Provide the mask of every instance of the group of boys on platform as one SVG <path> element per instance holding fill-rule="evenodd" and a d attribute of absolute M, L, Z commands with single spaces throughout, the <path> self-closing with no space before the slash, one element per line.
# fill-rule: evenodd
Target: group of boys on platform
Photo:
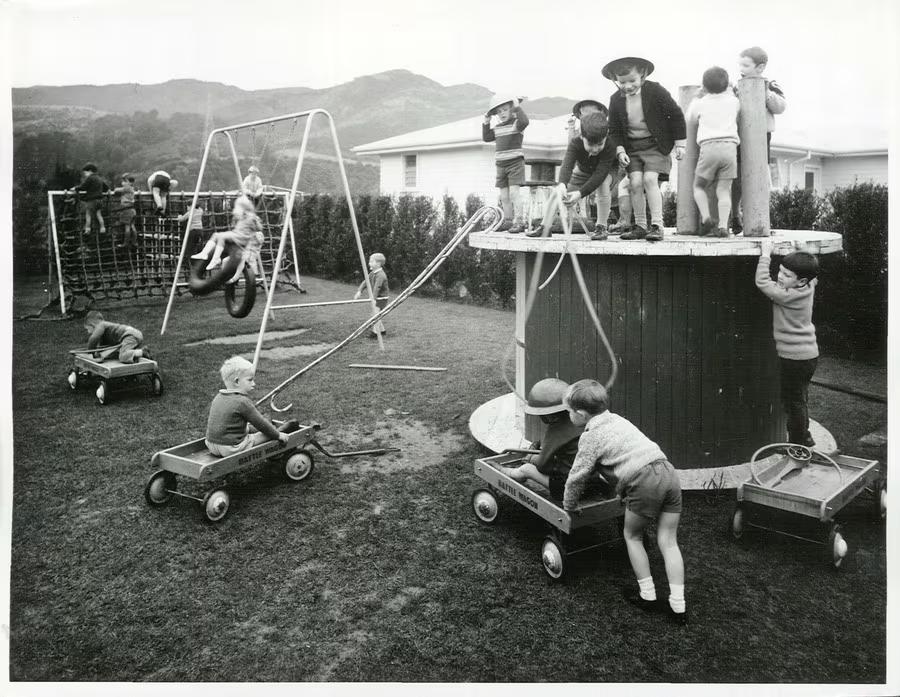
<path fill-rule="evenodd" d="M 618 87 L 607 105 L 593 99 L 582 99 L 573 106 L 576 136 L 569 140 L 557 182 L 566 188 L 565 205 L 573 206 L 595 194 L 597 210 L 596 223 L 588 228 L 592 240 L 606 240 L 611 233 L 618 233 L 621 239 L 657 241 L 663 239 L 663 200 L 659 182 L 668 180 L 672 165 L 671 152 L 680 161 L 686 148 L 687 122 L 697 123 L 697 140 L 700 151 L 693 188 L 700 216 L 699 236 L 729 237 L 728 221 L 730 213 L 732 233 L 741 234 L 738 119 L 739 103 L 725 70 L 715 65 L 703 73 L 701 96 L 690 104 L 686 116 L 665 87 L 646 78 L 655 70 L 652 61 L 638 57 L 624 57 L 608 62 L 600 72 Z M 541 230 L 527 230 L 532 221 L 524 221 L 519 191 L 525 180 L 524 132 L 530 122 L 518 98 L 494 97 L 482 123 L 482 140 L 495 143 L 496 181 L 504 217 L 497 230 L 540 237 Z M 739 63 L 741 77 L 761 76 L 769 61 L 766 52 L 757 46 L 741 51 Z M 786 104 L 783 93 L 774 81 L 765 81 L 768 141 L 774 128 L 774 115 L 783 112 Z M 620 169 L 625 172 L 618 185 L 619 219 L 615 228 L 607 228 L 611 207 L 611 186 Z M 714 188 L 718 204 L 710 211 L 709 191 Z"/>

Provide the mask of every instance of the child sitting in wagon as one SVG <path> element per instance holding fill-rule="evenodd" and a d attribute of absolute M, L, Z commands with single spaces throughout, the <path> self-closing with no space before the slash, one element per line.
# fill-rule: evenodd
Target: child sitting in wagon
<path fill-rule="evenodd" d="M 242 255 L 240 263 L 233 277 L 229 279 L 228 284 L 237 281 L 243 270 L 246 260 L 259 250 L 264 239 L 261 222 L 255 211 L 255 207 L 249 197 L 242 195 L 235 200 L 233 208 L 233 221 L 234 227 L 231 231 L 217 232 L 212 235 L 201 252 L 192 255 L 191 259 L 206 260 L 213 251 L 213 256 L 206 268 L 212 270 L 220 265 L 226 243 L 232 243 L 240 248 Z"/>
<path fill-rule="evenodd" d="M 262 415 L 248 396 L 255 386 L 255 373 L 252 363 L 239 356 L 232 356 L 223 363 L 219 371 L 226 388 L 219 391 L 211 403 L 205 440 L 206 447 L 214 456 L 223 457 L 238 453 L 269 440 L 287 442 L 289 433 L 297 429 L 297 421 L 286 421 L 279 429 Z M 249 425 L 253 426 L 258 431 L 250 433 Z"/>

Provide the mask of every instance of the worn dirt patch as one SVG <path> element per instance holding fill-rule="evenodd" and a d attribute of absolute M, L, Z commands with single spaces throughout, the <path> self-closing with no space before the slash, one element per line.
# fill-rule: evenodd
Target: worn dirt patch
<path fill-rule="evenodd" d="M 285 347 L 275 347 L 268 349 L 264 349 L 260 351 L 260 358 L 272 360 L 287 360 L 302 356 L 308 356 L 322 353 L 332 347 L 331 345 L 323 343 L 317 343 L 315 344 L 303 344 L 295 346 Z M 248 360 L 252 360 L 254 354 L 243 354 Z"/>
<path fill-rule="evenodd" d="M 376 422 L 373 428 L 345 428 L 341 434 L 341 445 L 329 444 L 324 446 L 330 450 L 362 450 L 380 447 L 399 447 L 400 451 L 378 456 L 367 456 L 347 459 L 340 467 L 341 474 L 358 475 L 362 472 L 377 471 L 381 473 L 401 471 L 417 471 L 442 464 L 449 453 L 456 451 L 465 446 L 467 439 L 454 433 L 438 430 L 416 419 L 390 419 Z"/>
<path fill-rule="evenodd" d="M 243 334 L 210 338 L 184 344 L 185 347 L 192 347 L 204 345 L 232 345 L 249 343 L 255 344 L 259 334 L 253 333 L 248 334 Z M 308 331 L 308 328 L 300 328 L 298 329 L 266 332 L 264 336 L 264 341 L 270 341 L 289 338 L 300 335 Z"/>

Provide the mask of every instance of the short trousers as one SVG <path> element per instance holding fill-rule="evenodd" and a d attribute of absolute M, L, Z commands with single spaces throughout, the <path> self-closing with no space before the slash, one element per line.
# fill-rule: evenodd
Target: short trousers
<path fill-rule="evenodd" d="M 576 165 L 573 170 L 572 174 L 567 185 L 567 192 L 580 190 L 592 175 L 584 172 Z M 591 192 L 588 196 L 596 194 L 608 196 L 611 178 L 611 174 L 607 176 L 595 190 Z"/>
<path fill-rule="evenodd" d="M 629 173 L 637 171 L 662 173 L 667 174 L 671 171 L 671 158 L 667 155 L 663 155 L 651 137 L 628 141 L 627 153 L 630 159 L 627 169 Z"/>
<path fill-rule="evenodd" d="M 158 175 L 151 180 L 151 188 L 157 188 L 161 191 L 169 192 L 171 181 L 169 178 Z"/>
<path fill-rule="evenodd" d="M 127 226 L 132 223 L 136 216 L 136 210 L 133 208 L 128 208 L 124 209 L 121 209 L 118 214 L 118 222 L 123 225 Z"/>
<path fill-rule="evenodd" d="M 213 443 L 205 439 L 205 444 L 210 453 L 219 457 L 224 457 L 241 452 L 250 448 L 253 442 L 253 434 L 247 433 L 242 441 L 234 445 L 226 445 Z"/>
<path fill-rule="evenodd" d="M 667 460 L 657 460 L 645 466 L 621 488 L 620 494 L 628 510 L 647 518 L 654 519 L 661 513 L 680 513 L 682 509 L 682 499 L 680 482 L 673 466 Z"/>
<path fill-rule="evenodd" d="M 83 200 L 82 203 L 83 208 L 86 213 L 94 214 L 101 209 L 102 199 L 93 199 L 91 200 Z"/>
<path fill-rule="evenodd" d="M 700 143 L 699 155 L 695 170 L 695 180 L 702 180 L 707 183 L 718 180 L 734 179 L 737 175 L 737 144 L 732 141 L 721 139 L 715 139 Z"/>
<path fill-rule="evenodd" d="M 553 498 L 560 500 L 562 500 L 564 495 L 565 485 L 568 477 L 568 473 L 562 473 L 554 472 L 549 475 L 549 480 L 548 487 Z"/>
<path fill-rule="evenodd" d="M 506 161 L 496 161 L 496 178 L 495 185 L 499 188 L 506 188 L 510 186 L 520 186 L 524 184 L 525 178 L 525 171 L 524 158 L 518 158 Z"/>

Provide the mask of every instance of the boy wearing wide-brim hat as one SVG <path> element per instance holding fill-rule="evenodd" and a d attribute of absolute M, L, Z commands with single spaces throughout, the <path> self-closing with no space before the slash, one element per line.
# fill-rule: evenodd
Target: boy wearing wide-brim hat
<path fill-rule="evenodd" d="M 645 79 L 655 69 L 651 61 L 640 57 L 628 56 L 609 61 L 602 69 L 602 74 L 615 83 L 619 89 L 610 97 L 609 116 L 610 137 L 616 150 L 619 162 L 627 168 L 636 227 L 622 235 L 621 239 L 645 239 L 652 241 L 662 240 L 662 197 L 659 187 L 659 176 L 671 172 L 670 154 L 674 147 L 676 160 L 682 158 L 686 142 L 686 127 L 683 113 L 668 91 L 658 83 Z M 648 228 L 644 193 L 650 208 L 650 224 Z"/>
<path fill-rule="evenodd" d="M 504 215 L 504 219 L 498 230 L 514 233 L 524 232 L 519 191 L 525 180 L 525 171 L 523 141 L 523 133 L 530 121 L 520 106 L 521 98 L 495 95 L 491 100 L 483 121 L 482 133 L 484 142 L 496 142 L 496 185 L 499 190 L 500 200 Z M 491 128 L 491 117 L 496 117 L 498 122 Z"/>

